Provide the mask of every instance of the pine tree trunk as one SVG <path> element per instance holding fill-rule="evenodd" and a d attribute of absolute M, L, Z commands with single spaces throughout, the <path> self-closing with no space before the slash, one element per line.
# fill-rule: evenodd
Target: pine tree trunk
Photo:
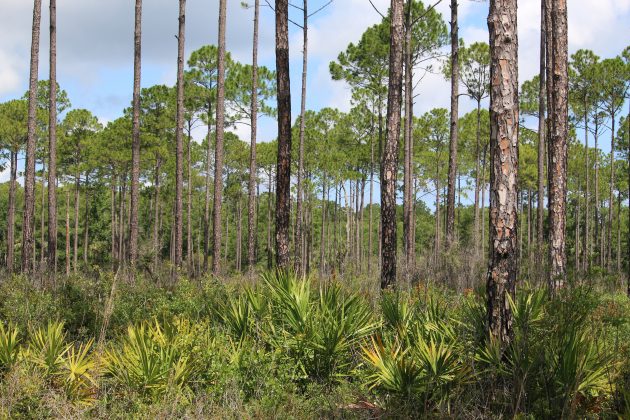
<path fill-rule="evenodd" d="M 446 246 L 449 250 L 455 239 L 455 186 L 457 167 L 458 131 L 459 64 L 458 55 L 458 47 L 459 43 L 458 30 L 458 7 L 457 0 L 451 0 L 451 99 L 449 155 L 448 180 L 446 223 Z"/>
<path fill-rule="evenodd" d="M 474 226 L 473 241 L 476 255 L 479 256 L 479 241 L 480 219 L 479 205 L 481 181 L 480 176 L 480 172 L 481 148 L 480 144 L 481 132 L 481 101 L 477 99 L 476 120 L 476 135 L 475 158 L 475 182 L 474 205 Z"/>
<path fill-rule="evenodd" d="M 66 190 L 66 214 L 65 237 L 65 250 L 66 254 L 65 257 L 65 261 L 66 277 L 70 276 L 70 216 L 69 212 L 70 202 L 70 197 L 69 192 L 70 191 Z"/>
<path fill-rule="evenodd" d="M 50 43 L 49 54 L 49 142 L 48 159 L 49 163 L 48 178 L 48 236 L 47 257 L 48 269 L 54 279 L 57 242 L 57 208 L 56 185 L 56 164 L 57 118 L 56 89 L 57 88 L 56 73 L 56 0 L 50 0 L 49 10 L 50 22 L 50 32 L 49 39 Z"/>
<path fill-rule="evenodd" d="M 45 184 L 46 180 L 46 163 L 45 159 L 42 159 L 42 176 L 41 181 L 42 185 L 41 196 L 40 221 L 40 268 L 44 268 L 46 250 L 45 239 L 45 234 L 46 226 L 45 228 L 46 218 L 45 214 L 46 210 L 46 188 Z"/>
<path fill-rule="evenodd" d="M 240 197 L 237 200 L 237 224 L 236 229 L 237 227 L 236 234 L 236 271 L 240 273 L 242 266 L 242 203 Z"/>
<path fill-rule="evenodd" d="M 382 169 L 381 201 L 382 249 L 381 288 L 385 289 L 395 285 L 396 281 L 397 236 L 396 227 L 396 182 L 398 166 L 398 141 L 400 134 L 400 113 L 402 86 L 403 48 L 403 0 L 391 0 L 391 31 L 389 62 L 389 80 L 387 114 L 387 138 L 384 146 L 381 165 Z"/>
<path fill-rule="evenodd" d="M 14 255 L 15 243 L 15 215 L 16 199 L 15 199 L 17 172 L 17 159 L 18 151 L 10 150 L 10 179 L 8 203 L 7 234 L 7 269 L 8 273 L 13 273 L 15 257 Z"/>
<path fill-rule="evenodd" d="M 268 190 L 267 213 L 267 242 L 266 246 L 267 250 L 267 268 L 269 271 L 272 267 L 273 263 L 272 238 L 271 236 L 272 226 L 272 187 L 273 189 L 272 180 L 272 170 L 270 167 L 269 171 Z"/>
<path fill-rule="evenodd" d="M 549 160 L 549 186 L 550 194 L 549 198 L 550 240 L 550 275 L 549 282 L 550 290 L 554 293 L 563 286 L 566 280 L 566 223 L 567 167 L 568 105 L 568 61 L 567 38 L 567 9 L 566 0 L 555 0 L 553 4 L 552 14 L 553 42 L 553 78 L 551 126 L 552 130 Z"/>
<path fill-rule="evenodd" d="M 138 254 L 138 219 L 139 197 L 140 157 L 140 95 L 141 73 L 141 33 L 142 11 L 142 0 L 135 0 L 135 7 L 134 46 L 134 75 L 132 105 L 132 161 L 130 201 L 130 225 L 129 258 L 133 274 L 136 265 Z"/>
<path fill-rule="evenodd" d="M 220 268 L 221 223 L 221 214 L 223 185 L 222 176 L 223 172 L 224 146 L 225 106 L 225 57 L 226 17 L 226 6 L 227 0 L 219 0 L 218 51 L 217 70 L 217 93 L 216 116 L 216 134 L 215 157 L 214 186 L 213 221 L 213 248 L 212 271 L 214 275 L 218 275 Z"/>
<path fill-rule="evenodd" d="M 22 271 L 27 274 L 32 270 L 33 264 L 34 224 L 35 202 L 35 160 L 36 146 L 37 90 L 40 36 L 41 8 L 41 0 L 34 0 L 30 62 L 29 92 L 28 107 L 27 132 L 26 157 L 24 187 L 24 207 L 22 229 L 23 238 L 22 243 Z"/>
<path fill-rule="evenodd" d="M 182 263 L 183 245 L 183 201 L 182 197 L 183 193 L 183 135 L 184 109 L 184 71 L 185 37 L 185 16 L 186 0 L 179 0 L 179 29 L 178 33 L 177 90 L 176 131 L 176 171 L 175 194 L 174 242 L 174 264 L 176 269 L 181 267 Z M 173 271 L 176 277 L 177 269 Z"/>
<path fill-rule="evenodd" d="M 154 210 L 153 233 L 153 237 L 154 271 L 158 271 L 157 270 L 159 266 L 160 250 L 160 240 L 159 236 L 160 226 L 160 182 L 161 160 L 158 156 L 156 159 L 155 176 L 154 184 L 155 190 L 155 206 Z"/>
<path fill-rule="evenodd" d="M 404 124 L 404 176 L 403 183 L 404 187 L 403 206 L 403 235 L 405 262 L 405 273 L 406 281 L 409 281 L 410 275 L 410 267 L 412 262 L 411 247 L 411 183 L 412 148 L 413 100 L 413 87 L 412 42 L 412 3 L 407 1 L 407 9 L 405 25 L 404 79 L 404 91 L 405 95 L 404 100 L 405 117 Z"/>
<path fill-rule="evenodd" d="M 211 124 L 208 120 L 206 155 L 206 166 L 205 189 L 205 201 L 203 225 L 204 237 L 203 254 L 203 273 L 207 272 L 208 268 L 209 244 L 210 239 L 209 235 L 210 215 L 210 197 L 211 185 L 210 181 L 211 165 L 211 144 L 212 140 L 211 135 Z M 208 105 L 207 114 L 209 121 L 212 113 L 212 103 L 210 99 L 208 99 Z"/>
<path fill-rule="evenodd" d="M 514 296 L 516 276 L 518 271 L 517 238 L 518 218 L 517 208 L 518 202 L 517 176 L 518 164 L 518 49 L 517 26 L 517 0 L 491 0 L 488 21 L 491 60 L 490 115 L 491 126 L 490 143 L 491 156 L 490 189 L 490 220 L 491 256 L 487 279 L 488 326 L 490 335 L 500 341 L 502 350 L 510 344 L 513 334 L 513 317 L 508 300 L 508 296 Z"/>
<path fill-rule="evenodd" d="M 595 185 L 595 212 L 594 229 L 595 233 L 593 242 L 597 249 L 597 245 L 601 243 L 600 227 L 600 213 L 601 215 L 600 206 L 599 183 L 599 160 L 598 156 L 599 154 L 598 143 L 599 119 L 596 114 L 594 122 L 595 123 L 594 134 L 594 161 L 595 177 L 594 181 Z M 599 265 L 601 266 L 601 252 L 600 257 Z"/>
<path fill-rule="evenodd" d="M 322 177 L 322 189 L 321 212 L 321 224 L 320 247 L 320 265 L 319 270 L 320 278 L 323 278 L 325 271 L 326 273 L 325 260 L 325 239 L 326 221 L 327 203 L 326 199 L 327 185 L 327 175 L 325 170 Z"/>
<path fill-rule="evenodd" d="M 89 174 L 86 174 L 85 191 L 86 189 L 85 196 L 84 231 L 83 250 L 83 259 L 86 269 L 88 265 L 89 238 Z"/>
<path fill-rule="evenodd" d="M 607 255 L 606 266 L 609 271 L 612 270 L 612 241 L 613 219 L 614 194 L 615 172 L 615 132 L 615 113 L 611 112 L 611 141 L 610 164 L 610 173 L 609 196 L 608 216 L 607 239 Z"/>
<path fill-rule="evenodd" d="M 277 83 L 278 139 L 278 152 L 276 178 L 276 241 L 277 265 L 279 269 L 288 269 L 290 261 L 289 250 L 290 189 L 291 155 L 291 106 L 289 60 L 288 17 L 288 0 L 276 0 L 276 61 Z"/>
<path fill-rule="evenodd" d="M 588 130 L 588 114 L 586 106 L 584 102 L 584 126 L 585 148 L 585 167 L 586 177 L 585 200 L 585 234 L 583 264 L 583 270 L 587 273 L 589 272 L 589 268 L 591 255 L 590 234 L 590 172 L 589 153 Z"/>
<path fill-rule="evenodd" d="M 252 84 L 251 107 L 251 117 L 250 121 L 251 129 L 250 156 L 250 168 L 248 188 L 248 271 L 250 278 L 253 276 L 256 260 L 256 205 L 256 186 L 257 182 L 256 155 L 256 138 L 257 134 L 258 88 L 258 48 L 259 14 L 259 0 L 255 0 L 254 5 L 254 24 L 253 37 L 252 60 Z"/>
<path fill-rule="evenodd" d="M 117 243 L 116 239 L 117 235 L 116 228 L 117 224 L 116 219 L 116 187 L 113 174 L 110 187 L 110 219 L 111 241 L 111 250 L 112 268 L 115 265 L 117 257 Z"/>
<path fill-rule="evenodd" d="M 192 228 L 192 185 L 193 187 L 192 172 L 191 147 L 191 132 L 192 128 L 189 121 L 188 128 L 187 151 L 187 225 L 187 256 L 188 276 L 193 277 L 194 267 L 193 241 Z"/>
<path fill-rule="evenodd" d="M 373 202 L 374 180 L 374 145 L 373 136 L 370 136 L 370 183 L 369 200 L 370 204 L 369 212 L 368 235 L 367 269 L 368 273 L 372 272 L 371 271 L 371 264 L 373 253 Z"/>
<path fill-rule="evenodd" d="M 545 169 L 545 120 L 545 113 L 546 105 L 545 101 L 546 87 L 546 27 L 545 23 L 546 11 L 546 4 L 547 0 L 541 0 L 541 15 L 539 65 L 538 128 L 537 182 L 538 197 L 537 210 L 537 241 L 536 264 L 539 271 L 543 266 L 544 230 L 544 223 Z M 541 278 L 543 273 L 539 272 Z"/>
<path fill-rule="evenodd" d="M 77 273 L 78 259 L 78 249 L 79 227 L 79 215 L 80 181 L 80 175 L 78 171 L 75 175 L 74 207 L 74 230 L 73 234 L 74 238 L 73 245 L 73 273 L 76 274 Z"/>

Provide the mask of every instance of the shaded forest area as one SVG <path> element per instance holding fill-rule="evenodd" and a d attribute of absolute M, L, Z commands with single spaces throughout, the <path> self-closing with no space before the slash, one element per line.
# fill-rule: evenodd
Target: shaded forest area
<path fill-rule="evenodd" d="M 630 414 L 630 46 L 609 59 L 583 48 L 569 55 L 566 1 L 541 0 L 540 71 L 532 80 L 518 81 L 517 0 L 490 0 L 475 7 L 488 7 L 488 42 L 468 43 L 458 35 L 458 1 L 450 1 L 450 17 L 417 0 L 392 0 L 389 10 L 373 9 L 383 18 L 329 63 L 330 77 L 353 93 L 349 110 L 308 108 L 308 22 L 334 1 L 242 3 L 241 13 L 252 14 L 252 62 L 239 62 L 226 50 L 227 0 L 217 0 L 218 44 L 186 50 L 186 0 L 179 0 L 177 78 L 173 85 L 142 86 L 142 0 L 135 1 L 133 98 L 120 117 L 104 125 L 91 110 L 74 108 L 56 73 L 56 0 L 50 0 L 49 77 L 38 74 L 42 1 L 34 0 L 29 88 L 23 97 L 0 103 L 0 163 L 10 179 L 0 186 L 0 416 L 10 418 L 227 418 L 518 418 L 624 418 Z M 427 73 L 439 73 L 450 83 L 450 109 L 435 108 L 416 116 L 413 107 Z M 258 64 L 260 13 L 275 16 L 275 69 Z M 289 26 L 302 32 L 301 92 L 290 92 Z M 260 118 L 277 120 L 277 140 L 260 139 Z M 458 107 L 463 100 L 475 103 L 472 111 L 461 115 Z M 247 140 L 234 134 L 239 124 L 249 127 Z M 291 94 L 300 96 L 300 110 L 292 109 Z"/>

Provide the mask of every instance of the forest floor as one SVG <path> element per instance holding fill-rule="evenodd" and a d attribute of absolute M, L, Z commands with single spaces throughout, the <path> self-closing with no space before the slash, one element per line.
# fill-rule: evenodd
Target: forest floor
<path fill-rule="evenodd" d="M 486 337 L 484 290 L 468 290 L 463 294 L 437 286 L 418 284 L 406 291 L 378 293 L 369 279 L 351 278 L 336 281 L 300 280 L 288 275 L 263 275 L 252 282 L 241 277 L 222 282 L 210 277 L 192 281 L 181 279 L 173 286 L 158 285 L 140 276 L 132 283 L 105 272 L 58 279 L 57 286 L 42 288 L 23 276 L 0 278 L 0 418 L 406 418 L 410 417 L 453 418 L 629 418 L 630 410 L 630 300 L 621 292 L 574 284 L 552 300 L 544 289 L 522 284 L 511 306 L 515 316 L 513 344 L 505 349 Z"/>

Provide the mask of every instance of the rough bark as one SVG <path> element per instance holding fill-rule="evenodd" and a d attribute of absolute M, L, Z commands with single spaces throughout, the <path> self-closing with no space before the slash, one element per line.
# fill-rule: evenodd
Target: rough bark
<path fill-rule="evenodd" d="M 187 150 L 187 258 L 186 256 L 188 270 L 188 274 L 191 278 L 194 274 L 193 245 L 192 222 L 192 189 L 193 185 L 192 174 L 191 145 L 192 140 L 191 132 L 192 128 L 189 121 L 188 127 Z"/>
<path fill-rule="evenodd" d="M 34 223 L 35 203 L 35 164 L 37 101 L 37 92 L 40 34 L 41 10 L 41 0 L 34 0 L 30 62 L 29 92 L 28 105 L 27 133 L 26 156 L 24 190 L 24 207 L 22 229 L 23 238 L 22 243 L 22 271 L 26 273 L 31 272 L 33 265 Z"/>
<path fill-rule="evenodd" d="M 586 98 L 585 96 L 584 107 L 584 126 L 585 148 L 585 169 L 586 177 L 585 200 L 585 234 L 583 264 L 583 270 L 588 273 L 589 269 L 591 253 L 590 240 L 590 172 L 589 151 L 588 128 L 588 112 L 586 108 Z"/>
<path fill-rule="evenodd" d="M 458 38 L 458 7 L 457 0 L 451 0 L 451 81 L 450 126 L 449 155 L 448 180 L 446 224 L 446 247 L 450 248 L 455 239 L 455 196 L 457 164 L 458 134 L 458 111 L 459 81 Z"/>
<path fill-rule="evenodd" d="M 479 205 L 481 181 L 480 173 L 481 145 L 480 136 L 481 138 L 481 101 L 477 99 L 476 118 L 476 135 L 475 158 L 475 181 L 474 204 L 474 223 L 473 242 L 476 255 L 479 255 L 479 240 L 480 218 Z"/>
<path fill-rule="evenodd" d="M 609 271 L 612 269 L 612 241 L 613 219 L 614 194 L 615 172 L 615 113 L 614 110 L 611 114 L 611 142 L 610 165 L 609 199 L 607 229 L 607 253 L 606 266 Z"/>
<path fill-rule="evenodd" d="M 257 181 L 256 150 L 257 124 L 258 100 L 257 92 L 258 88 L 258 42 L 259 20 L 259 0 L 255 0 L 254 7 L 254 25 L 253 36 L 252 59 L 252 87 L 250 124 L 251 128 L 250 155 L 250 161 L 248 191 L 248 270 L 250 277 L 253 275 L 256 261 L 256 188 Z"/>
<path fill-rule="evenodd" d="M 382 254 L 381 281 L 381 289 L 396 285 L 396 257 L 397 243 L 396 220 L 396 182 L 398 166 L 398 141 L 400 134 L 402 83 L 403 53 L 403 0 L 391 0 L 391 27 L 389 67 L 389 81 L 387 115 L 387 138 L 383 150 L 381 169 L 382 176 L 381 195 Z"/>
<path fill-rule="evenodd" d="M 517 240 L 518 215 L 517 211 L 518 199 L 517 181 L 518 169 L 518 123 L 519 119 L 518 78 L 517 0 L 491 0 L 488 21 L 490 40 L 491 65 L 490 116 L 491 123 L 490 146 L 491 163 L 490 168 L 490 223 L 491 255 L 487 279 L 487 297 L 488 325 L 490 335 L 499 341 L 503 349 L 510 343 L 513 335 L 513 317 L 507 296 L 514 296 L 516 276 L 518 269 Z"/>
<path fill-rule="evenodd" d="M 70 191 L 66 190 L 66 212 L 65 235 L 65 266 L 66 276 L 70 276 L 70 216 L 69 212 L 70 202 L 70 197 L 69 192 Z"/>
<path fill-rule="evenodd" d="M 289 269 L 289 253 L 290 190 L 291 152 L 291 107 L 289 61 L 288 16 L 288 0 L 276 0 L 275 4 L 276 34 L 276 61 L 277 83 L 278 137 L 278 151 L 276 177 L 276 239 L 277 265 L 279 269 Z"/>
<path fill-rule="evenodd" d="M 206 157 L 205 196 L 203 226 L 204 235 L 203 252 L 203 273 L 207 272 L 208 267 L 209 245 L 210 237 L 209 233 L 210 217 L 210 208 L 211 184 L 210 180 L 211 166 L 211 155 L 212 151 L 211 144 L 211 124 L 210 120 L 212 113 L 212 103 L 210 99 L 208 99 L 208 106 L 207 110 L 208 120 L 207 134 Z"/>
<path fill-rule="evenodd" d="M 217 93 L 216 116 L 216 133 L 215 156 L 214 187 L 213 220 L 213 246 L 212 271 L 215 276 L 219 274 L 220 267 L 221 223 L 221 215 L 223 183 L 224 140 L 225 112 L 225 44 L 226 22 L 226 0 L 220 0 L 219 5 L 218 51 L 217 70 Z"/>
<path fill-rule="evenodd" d="M 132 105 L 132 164 L 131 177 L 130 200 L 130 222 L 129 245 L 129 260 L 133 273 L 138 256 L 138 219 L 139 197 L 140 155 L 140 95 L 141 73 L 141 33 L 142 11 L 142 0 L 136 0 L 135 5 L 134 48 L 134 73 Z"/>
<path fill-rule="evenodd" d="M 183 191 L 183 135 L 184 113 L 184 65 L 185 43 L 185 16 L 186 0 L 179 0 L 179 25 L 178 38 L 177 79 L 177 97 L 176 120 L 176 169 L 175 192 L 174 242 L 174 263 L 176 268 L 180 268 L 182 264 L 183 244 L 183 201 L 182 197 Z"/>
<path fill-rule="evenodd" d="M 566 211 L 567 179 L 567 146 L 568 124 L 568 74 L 567 13 L 566 0 L 558 0 L 553 2 L 552 14 L 553 42 L 553 80 L 551 125 L 552 131 L 549 149 L 549 182 L 550 260 L 550 268 L 549 287 L 553 293 L 563 286 L 566 279 Z"/>
<path fill-rule="evenodd" d="M 74 221 L 73 244 L 73 271 L 76 275 L 78 263 L 78 249 L 79 227 L 79 217 L 80 179 L 80 175 L 78 171 L 75 175 L 74 207 Z M 77 163 L 78 167 L 78 160 Z"/>

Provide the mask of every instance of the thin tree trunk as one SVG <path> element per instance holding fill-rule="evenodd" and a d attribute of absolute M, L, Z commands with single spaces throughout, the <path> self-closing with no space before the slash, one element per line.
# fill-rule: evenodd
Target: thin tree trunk
<path fill-rule="evenodd" d="M 370 184 L 369 199 L 370 205 L 369 212 L 368 235 L 367 269 L 369 274 L 371 269 L 371 264 L 373 253 L 373 202 L 374 180 L 374 145 L 373 136 L 370 136 Z"/>
<path fill-rule="evenodd" d="M 251 129 L 250 156 L 250 168 L 248 188 L 248 271 L 250 278 L 253 276 L 256 260 L 256 219 L 256 197 L 257 172 L 256 165 L 256 138 L 257 134 L 258 88 L 258 48 L 259 14 L 259 0 L 255 0 L 254 5 L 254 25 L 253 36 L 252 59 L 252 84 L 251 107 L 251 117 L 250 121 Z"/>
<path fill-rule="evenodd" d="M 544 211 L 545 181 L 544 177 L 545 163 L 545 129 L 546 125 L 545 116 L 546 102 L 545 104 L 546 84 L 546 27 L 545 23 L 546 13 L 546 0 L 541 0 L 540 46 L 539 57 L 539 81 L 538 132 L 537 183 L 538 196 L 537 209 L 537 246 L 536 259 L 538 270 L 542 270 L 543 264 L 544 230 Z M 544 272 L 539 271 L 540 278 Z"/>
<path fill-rule="evenodd" d="M 226 20 L 226 6 L 227 0 L 219 0 L 218 51 L 217 68 L 217 94 L 216 117 L 216 134 L 215 157 L 214 186 L 213 221 L 213 250 L 212 271 L 214 275 L 218 275 L 220 268 L 221 223 L 221 215 L 223 184 L 222 180 L 224 153 L 225 100 L 225 54 Z"/>
<path fill-rule="evenodd" d="M 475 182 L 474 205 L 474 226 L 473 241 L 476 254 L 478 257 L 479 251 L 479 233 L 480 225 L 479 202 L 480 188 L 481 186 L 480 173 L 481 145 L 480 147 L 481 129 L 481 101 L 477 100 L 476 119 L 476 137 L 475 160 Z"/>
<path fill-rule="evenodd" d="M 161 159 L 157 157 L 156 161 L 154 185 L 155 189 L 155 202 L 153 228 L 153 243 L 154 265 L 154 271 L 158 271 L 157 270 L 159 266 L 160 250 L 160 239 L 159 235 L 160 227 L 160 181 Z"/>
<path fill-rule="evenodd" d="M 610 173 L 609 196 L 608 218 L 607 235 L 607 255 L 606 266 L 609 271 L 612 269 L 612 241 L 613 219 L 614 194 L 615 172 L 615 120 L 615 115 L 614 111 L 611 115 L 611 141 L 610 164 Z"/>
<path fill-rule="evenodd" d="M 271 269 L 273 264 L 272 240 L 271 236 L 272 226 L 272 171 L 270 168 L 269 173 L 268 189 L 267 216 L 267 269 Z"/>
<path fill-rule="evenodd" d="M 45 239 L 46 207 L 46 188 L 45 184 L 46 178 L 46 163 L 45 159 L 42 159 L 42 175 L 41 182 L 42 188 L 41 192 L 40 225 L 40 268 L 44 268 L 46 250 Z"/>
<path fill-rule="evenodd" d="M 552 123 L 552 131 L 549 160 L 550 220 L 550 272 L 549 285 L 553 294 L 563 286 L 566 279 L 566 196 L 567 188 L 567 141 L 568 129 L 567 125 L 568 115 L 568 61 L 567 38 L 567 9 L 566 0 L 555 0 L 553 4 L 552 14 L 553 42 L 553 60 Z"/>
<path fill-rule="evenodd" d="M 70 214 L 69 216 L 70 198 L 69 192 L 66 188 L 66 214 L 65 237 L 65 250 L 66 254 L 65 257 L 65 261 L 66 277 L 70 276 Z"/>
<path fill-rule="evenodd" d="M 389 80 L 387 114 L 387 137 L 382 156 L 381 214 L 382 236 L 382 250 L 381 287 L 383 289 L 396 285 L 396 278 L 397 237 L 396 226 L 396 182 L 398 166 L 398 143 L 400 132 L 400 113 L 402 86 L 403 49 L 403 0 L 391 0 L 391 29 L 389 63 Z"/>
<path fill-rule="evenodd" d="M 189 121 L 188 129 L 187 150 L 187 228 L 187 257 L 188 275 L 193 277 L 194 271 L 193 237 L 192 232 L 192 185 L 193 187 L 192 172 L 191 147 L 191 131 L 192 129 Z"/>
<path fill-rule="evenodd" d="M 111 196 L 110 200 L 111 202 L 110 211 L 110 215 L 111 223 L 110 221 L 111 239 L 111 251 L 112 265 L 114 265 L 116 261 L 117 257 L 117 253 L 116 228 L 117 224 L 116 219 L 116 187 L 113 174 L 110 188 L 111 192 Z"/>
<path fill-rule="evenodd" d="M 15 239 L 15 213 L 16 201 L 15 197 L 17 173 L 17 159 L 18 151 L 10 150 L 10 181 L 9 190 L 8 207 L 7 230 L 7 271 L 13 274 L 15 257 L 14 255 Z"/>
<path fill-rule="evenodd" d="M 303 234 L 303 196 L 304 194 L 302 182 L 304 169 L 304 145 L 305 123 L 306 101 L 306 95 L 308 38 L 308 0 L 303 0 L 303 52 L 301 98 L 299 137 L 297 185 L 296 222 L 295 266 L 299 273 L 304 273 L 303 250 L 303 245 L 304 241 Z"/>
<path fill-rule="evenodd" d="M 585 148 L 585 167 L 586 177 L 585 200 L 585 240 L 584 247 L 583 268 L 586 273 L 589 273 L 589 268 L 591 255 L 590 236 L 590 172 L 589 153 L 588 130 L 588 112 L 586 108 L 586 101 L 585 99 L 584 108 L 584 126 Z"/>
<path fill-rule="evenodd" d="M 174 243 L 174 263 L 175 267 L 174 274 L 176 277 L 177 269 L 182 266 L 183 242 L 183 204 L 182 200 L 183 188 L 183 136 L 184 106 L 184 71 L 185 37 L 185 16 L 186 0 L 179 0 L 179 27 L 178 36 L 177 83 L 176 135 L 176 171 L 175 194 Z"/>
<path fill-rule="evenodd" d="M 575 272 L 578 273 L 580 272 L 580 252 L 581 248 L 580 239 L 580 222 L 581 214 L 580 191 L 580 181 L 578 177 L 578 184 L 576 194 L 576 212 L 575 235 Z"/>
<path fill-rule="evenodd" d="M 204 215 L 203 224 L 204 238 L 203 253 L 204 251 L 203 260 L 203 273 L 207 272 L 208 268 L 209 244 L 210 239 L 209 236 L 210 212 L 210 192 L 211 152 L 211 125 L 210 120 L 212 113 L 212 103 L 209 98 L 207 111 L 208 117 L 207 146 L 206 147 L 206 167 L 205 190 L 205 198 Z"/>
<path fill-rule="evenodd" d="M 27 274 L 32 270 L 33 264 L 34 224 L 35 202 L 35 164 L 36 140 L 37 94 L 38 71 L 39 55 L 41 10 L 41 0 L 34 0 L 30 65 L 28 110 L 26 156 L 24 188 L 24 208 L 22 228 L 23 239 L 22 242 L 22 271 Z"/>
<path fill-rule="evenodd" d="M 130 217 L 130 227 L 129 256 L 132 272 L 134 272 L 138 255 L 138 219 L 139 197 L 140 155 L 140 95 L 141 73 L 141 33 L 142 11 L 142 0 L 136 0 L 135 5 L 134 48 L 134 75 L 132 105 L 132 156 Z"/>
<path fill-rule="evenodd" d="M 404 76 L 404 91 L 405 95 L 404 100 L 405 115 L 404 126 L 404 163 L 403 184 L 404 188 L 403 195 L 403 235 L 405 262 L 405 273 L 406 281 L 409 281 L 410 271 L 410 267 L 412 260 L 411 247 L 411 169 L 412 155 L 411 151 L 412 135 L 412 129 L 413 87 L 412 50 L 412 2 L 407 2 L 407 6 L 405 26 Z"/>
<path fill-rule="evenodd" d="M 276 241 L 277 265 L 279 269 L 287 269 L 290 263 L 289 252 L 290 192 L 291 154 L 291 106 L 289 60 L 288 15 L 288 0 L 276 0 L 275 4 L 276 18 L 276 59 L 278 126 L 278 152 L 276 178 Z"/>
<path fill-rule="evenodd" d="M 327 201 L 326 202 L 327 182 L 327 175 L 324 171 L 322 178 L 322 189 L 321 212 L 321 224 L 320 247 L 320 265 L 319 269 L 320 273 L 320 278 L 323 277 L 326 271 L 325 266 L 325 245 L 324 241 L 325 237 L 326 223 Z"/>
<path fill-rule="evenodd" d="M 486 161 L 487 145 L 483 149 L 481 188 L 482 186 L 481 201 L 481 238 L 482 252 L 484 263 L 487 257 L 486 250 L 486 232 L 487 232 L 485 220 L 485 207 L 486 185 Z"/>
<path fill-rule="evenodd" d="M 498 340 L 504 350 L 511 341 L 513 334 L 513 318 L 508 299 L 514 296 L 516 277 L 518 270 L 517 239 L 518 217 L 517 209 L 518 199 L 517 179 L 518 161 L 518 71 L 517 0 L 491 0 L 488 21 L 490 37 L 491 70 L 490 107 L 491 134 L 490 138 L 491 160 L 490 228 L 491 244 L 491 258 L 487 278 L 487 294 L 488 326 L 490 335 Z"/>
<path fill-rule="evenodd" d="M 49 38 L 50 44 L 49 55 L 49 144 L 48 159 L 49 163 L 48 178 L 48 242 L 47 255 L 48 269 L 54 279 L 56 271 L 55 263 L 56 259 L 57 237 L 57 217 L 56 176 L 57 122 L 57 111 L 56 96 L 57 92 L 56 69 L 56 57 L 57 53 L 56 42 L 56 0 L 50 0 L 49 12 L 50 18 L 50 34 Z"/>
<path fill-rule="evenodd" d="M 89 240 L 89 175 L 86 174 L 85 190 L 85 204 L 84 225 L 84 229 L 83 258 L 85 267 L 87 268 L 88 262 Z"/>
<path fill-rule="evenodd" d="M 459 38 L 458 35 L 458 7 L 457 0 L 451 0 L 451 99 L 449 155 L 448 180 L 447 205 L 446 222 L 446 245 L 449 250 L 455 239 L 455 187 L 457 167 L 458 131 L 459 64 L 458 55 Z"/>
<path fill-rule="evenodd" d="M 237 224 L 236 229 L 237 227 L 236 234 L 236 271 L 240 273 L 242 266 L 242 203 L 240 197 L 237 200 Z"/>
<path fill-rule="evenodd" d="M 75 175 L 75 180 L 74 203 L 74 231 L 73 233 L 74 237 L 73 248 L 73 271 L 75 275 L 77 271 L 78 261 L 78 254 L 79 222 L 79 205 L 80 189 L 80 174 L 77 172 Z"/>

